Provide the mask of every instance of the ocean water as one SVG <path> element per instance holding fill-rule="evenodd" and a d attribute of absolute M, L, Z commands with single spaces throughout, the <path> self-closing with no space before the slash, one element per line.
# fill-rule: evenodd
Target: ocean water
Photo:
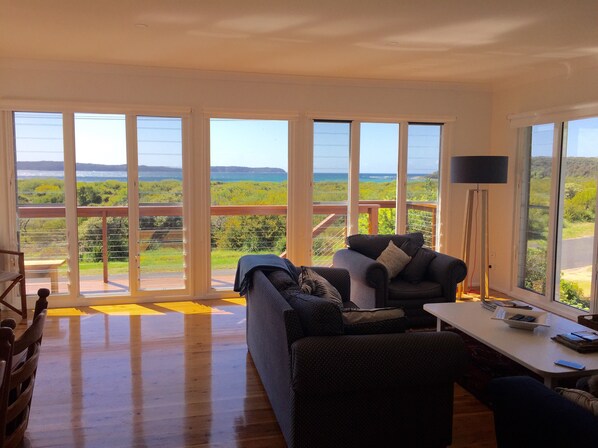
<path fill-rule="evenodd" d="M 287 173 L 261 173 L 227 172 L 211 173 L 211 181 L 228 182 L 253 181 L 254 182 L 280 182 L 287 181 Z M 82 182 L 94 182 L 110 180 L 126 181 L 127 176 L 127 172 L 123 171 L 79 171 L 77 174 L 77 181 Z M 140 181 L 182 180 L 182 172 L 145 171 L 140 172 Z M 64 179 L 64 173 L 60 171 L 26 170 L 18 170 L 18 179 L 36 179 L 43 178 Z M 396 175 L 389 173 L 362 173 L 359 177 L 360 182 L 391 182 L 396 179 Z M 348 174 L 336 173 L 316 173 L 313 179 L 317 182 L 347 182 L 348 178 Z M 410 179 L 427 176 L 422 173 L 420 174 L 412 174 L 407 177 Z"/>

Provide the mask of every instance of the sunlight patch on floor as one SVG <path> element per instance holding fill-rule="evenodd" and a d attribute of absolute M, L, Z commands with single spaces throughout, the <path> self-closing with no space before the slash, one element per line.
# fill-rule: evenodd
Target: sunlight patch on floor
<path fill-rule="evenodd" d="M 205 305 L 194 302 L 183 301 L 181 302 L 169 302 L 155 303 L 155 305 L 165 308 L 172 311 L 178 312 L 184 314 L 233 314 L 226 311 L 221 310 L 217 308 Z"/>
<path fill-rule="evenodd" d="M 163 315 L 164 313 L 139 305 L 133 304 L 124 304 L 122 305 L 111 305 L 91 306 L 90 308 L 96 311 L 109 315 L 115 315 L 138 316 L 145 315 Z"/>
<path fill-rule="evenodd" d="M 67 317 L 72 316 L 84 316 L 89 314 L 77 308 L 56 308 L 54 309 L 47 309 L 47 316 Z"/>

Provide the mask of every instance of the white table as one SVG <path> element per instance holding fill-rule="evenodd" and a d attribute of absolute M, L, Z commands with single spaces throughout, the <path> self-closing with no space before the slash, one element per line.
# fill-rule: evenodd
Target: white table
<path fill-rule="evenodd" d="M 442 329 L 442 323 L 447 323 L 543 377 L 546 385 L 552 388 L 558 379 L 585 376 L 598 373 L 598 353 L 582 354 L 577 352 L 551 340 L 553 335 L 583 330 L 588 330 L 588 328 L 551 313 L 548 314 L 547 323 L 551 327 L 538 327 L 532 331 L 512 328 L 501 321 L 491 319 L 494 313 L 483 308 L 479 302 L 466 302 L 464 303 L 445 303 L 425 304 L 423 309 L 438 318 L 438 330 Z M 578 371 L 555 365 L 554 360 L 563 359 L 580 363 L 586 366 L 586 370 Z"/>

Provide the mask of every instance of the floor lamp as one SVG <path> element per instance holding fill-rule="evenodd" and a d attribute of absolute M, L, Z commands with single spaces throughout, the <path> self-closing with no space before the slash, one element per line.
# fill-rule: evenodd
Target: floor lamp
<path fill-rule="evenodd" d="M 489 296 L 489 251 L 488 228 L 488 189 L 480 189 L 480 184 L 488 184 L 507 183 L 508 161 L 508 156 L 453 156 L 451 160 L 451 183 L 459 183 L 476 184 L 476 189 L 472 188 L 467 191 L 466 198 L 465 219 L 463 236 L 462 259 L 469 268 L 469 257 L 470 253 L 472 225 L 474 217 L 474 199 L 477 198 L 481 202 L 480 233 L 481 238 L 480 249 L 480 300 L 485 301 Z M 468 287 L 468 276 L 458 286 L 457 294 L 460 299 Z"/>

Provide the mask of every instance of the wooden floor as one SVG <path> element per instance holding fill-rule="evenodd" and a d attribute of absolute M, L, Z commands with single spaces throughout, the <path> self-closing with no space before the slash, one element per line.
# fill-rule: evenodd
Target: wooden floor
<path fill-rule="evenodd" d="M 45 330 L 27 437 L 32 447 L 284 447 L 284 441 L 245 344 L 245 309 L 243 299 L 227 300 L 50 310 Z M 455 392 L 453 447 L 495 447 L 492 415 L 489 410 L 457 385 Z"/>

